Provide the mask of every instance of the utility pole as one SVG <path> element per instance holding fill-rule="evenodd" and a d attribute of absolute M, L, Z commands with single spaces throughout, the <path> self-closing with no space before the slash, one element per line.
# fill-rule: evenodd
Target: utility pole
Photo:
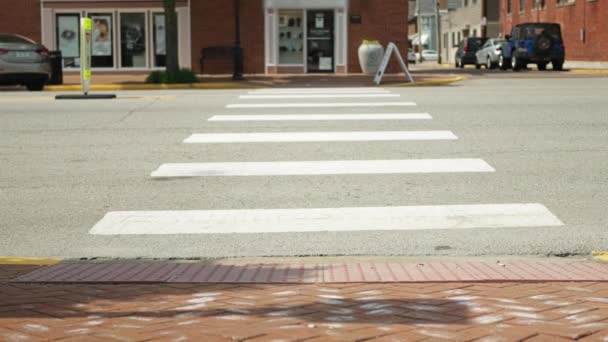
<path fill-rule="evenodd" d="M 437 53 L 438 57 L 437 62 L 438 64 L 442 64 L 442 44 L 441 27 L 440 6 L 440 2 L 439 0 L 435 0 L 436 23 L 437 39 L 436 38 L 437 44 Z"/>
<path fill-rule="evenodd" d="M 422 27 L 421 23 L 422 23 L 421 19 L 420 6 L 420 2 L 423 0 L 416 0 L 416 11 L 417 21 L 418 41 L 418 45 L 419 61 L 421 64 L 423 60 L 422 57 Z"/>
<path fill-rule="evenodd" d="M 485 39 L 486 37 L 487 39 L 487 1 L 489 0 L 481 0 L 481 14 L 482 18 L 481 25 L 481 38 Z"/>
<path fill-rule="evenodd" d="M 243 73 L 243 57 L 241 45 L 240 28 L 240 0 L 234 0 L 233 4 L 234 8 L 235 30 L 235 36 L 234 57 L 234 61 L 233 80 L 244 80 Z"/>

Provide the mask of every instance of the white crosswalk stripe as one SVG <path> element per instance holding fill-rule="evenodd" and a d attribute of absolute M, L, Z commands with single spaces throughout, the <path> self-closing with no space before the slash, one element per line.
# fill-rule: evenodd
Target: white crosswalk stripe
<path fill-rule="evenodd" d="M 208 119 L 208 121 L 265 121 L 347 121 L 370 120 L 429 120 L 433 117 L 427 113 L 412 113 L 400 114 L 378 113 L 376 114 L 268 114 L 257 115 L 253 114 L 245 115 L 215 115 Z"/>
<path fill-rule="evenodd" d="M 388 231 L 483 228 L 487 229 L 504 228 L 560 226 L 564 224 L 541 203 L 509 203 L 359 207 L 313 208 L 279 209 L 284 203 L 277 203 L 266 209 L 125 211 L 108 212 L 89 232 L 97 235 L 240 234 L 309 232 Z M 401 96 L 382 88 L 291 88 L 251 90 L 237 99 L 244 102 L 226 104 L 227 109 L 250 109 L 246 114 L 215 115 L 208 118 L 209 122 L 238 124 L 252 122 L 266 122 L 258 125 L 284 127 L 282 131 L 265 131 L 194 133 L 182 142 L 187 144 L 300 143 L 327 143 L 354 142 L 411 141 L 455 141 L 459 138 L 449 130 L 331 131 L 323 130 L 323 124 L 346 125 L 348 121 L 368 121 L 393 120 L 397 126 L 403 120 L 430 120 L 434 118 L 429 113 L 383 112 L 392 107 L 414 107 L 417 103 L 408 101 L 392 102 L 336 102 L 331 99 L 350 98 L 380 99 Z M 154 179 L 204 177 L 236 177 L 281 176 L 317 177 L 349 175 L 368 177 L 385 174 L 459 174 L 463 177 L 474 177 L 481 173 L 492 173 L 496 170 L 481 158 L 436 158 L 430 159 L 350 160 L 219 162 L 166 163 L 161 165 L 149 175 Z M 336 111 L 299 113 L 269 113 L 263 111 L 277 108 L 293 109 L 306 108 L 332 108 Z M 319 131 L 292 132 L 286 123 L 304 121 L 308 124 L 319 122 Z M 260 103 L 243 101 L 264 100 L 308 99 L 312 101 L 292 102 L 284 101 Z M 357 107 L 370 107 L 365 113 L 353 113 Z M 264 189 L 260 189 L 260 194 L 264 197 Z"/>
<path fill-rule="evenodd" d="M 96 235 L 187 234 L 274 233 L 307 232 L 338 231 L 403 230 L 485 228 L 560 226 L 564 224 L 540 203 L 526 203 L 524 204 L 483 204 L 391 207 L 336 208 L 251 210 L 143 211 L 110 212 L 92 228 L 91 233 Z"/>
<path fill-rule="evenodd" d="M 229 109 L 252 108 L 318 108 L 341 107 L 405 107 L 416 106 L 416 103 L 412 102 L 348 102 L 344 103 L 330 102 L 310 102 L 306 103 L 269 103 L 253 104 L 249 103 L 245 104 L 230 104 L 225 107 Z"/>
<path fill-rule="evenodd" d="M 184 140 L 184 143 L 238 143 L 261 142 L 315 142 L 360 141 L 411 141 L 434 140 L 455 140 L 459 139 L 451 131 L 375 131 L 365 132 L 362 131 L 358 132 L 309 132 L 253 133 L 226 133 L 194 134 Z"/>
<path fill-rule="evenodd" d="M 265 95 L 241 95 L 239 98 L 243 100 L 252 100 L 275 99 L 312 99 L 316 98 L 318 99 L 322 98 L 326 99 L 345 98 L 393 98 L 400 97 L 400 94 L 381 93 L 373 94 L 355 93 L 350 94 L 297 94 Z"/>
<path fill-rule="evenodd" d="M 175 163 L 163 164 L 150 175 L 154 178 L 195 177 L 240 176 L 284 176 L 307 175 L 386 174 L 431 173 L 494 172 L 493 168 L 481 159 L 412 159 L 408 160 L 342 160 L 320 161 L 290 161 L 268 162 L 240 162 L 218 163 Z"/>
<path fill-rule="evenodd" d="M 366 94 L 387 93 L 391 93 L 391 92 L 382 88 L 372 88 L 370 87 L 358 88 L 352 87 L 354 88 L 287 88 L 265 89 L 253 90 L 248 92 L 248 94 L 256 95 L 257 94 L 337 94 L 344 93 L 348 94 L 357 93 Z"/>

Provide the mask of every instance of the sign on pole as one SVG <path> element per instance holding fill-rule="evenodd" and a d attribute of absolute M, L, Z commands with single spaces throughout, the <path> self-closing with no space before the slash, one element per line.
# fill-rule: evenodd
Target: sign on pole
<path fill-rule="evenodd" d="M 86 95 L 88 95 L 90 89 L 91 77 L 91 58 L 92 36 L 92 18 L 81 18 L 81 47 L 80 51 L 81 59 L 80 63 L 81 67 L 81 80 L 83 92 Z"/>
<path fill-rule="evenodd" d="M 406 75 L 410 82 L 415 82 L 409 71 L 397 47 L 394 43 L 390 42 L 388 46 L 381 64 L 379 69 L 374 79 L 374 83 L 378 85 L 380 84 L 384 75 L 389 62 L 392 55 L 395 54 L 401 67 L 401 68 Z"/>
<path fill-rule="evenodd" d="M 82 18 L 80 22 L 80 58 L 81 78 L 82 90 L 84 94 L 74 94 L 56 95 L 54 99 L 61 100 L 77 100 L 84 99 L 88 100 L 103 99 L 112 99 L 116 98 L 116 94 L 95 94 L 89 95 L 92 74 L 91 67 L 92 45 L 92 18 Z"/>

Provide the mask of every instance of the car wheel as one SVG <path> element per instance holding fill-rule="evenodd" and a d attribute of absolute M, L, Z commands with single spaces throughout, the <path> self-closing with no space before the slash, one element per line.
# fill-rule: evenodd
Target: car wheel
<path fill-rule="evenodd" d="M 38 82 L 40 83 L 31 83 L 26 85 L 26 88 L 30 91 L 41 91 L 43 90 L 45 85 L 43 82 Z"/>
<path fill-rule="evenodd" d="M 537 63 L 537 67 L 539 71 L 545 71 L 547 66 L 547 63 L 545 62 L 540 62 L 542 63 Z"/>
<path fill-rule="evenodd" d="M 501 71 L 502 70 L 507 70 L 508 68 L 507 60 L 506 62 L 505 59 L 502 55 L 500 55 L 498 61 L 498 65 Z"/>
<path fill-rule="evenodd" d="M 522 65 L 518 57 L 512 56 L 511 61 L 511 66 L 514 72 L 515 71 L 519 71 L 522 69 Z"/>
<path fill-rule="evenodd" d="M 551 62 L 554 70 L 559 71 L 563 70 L 563 65 L 564 61 L 562 60 L 554 60 Z"/>
<path fill-rule="evenodd" d="M 491 59 L 489 55 L 488 55 L 486 59 L 486 69 L 494 69 L 494 64 Z"/>

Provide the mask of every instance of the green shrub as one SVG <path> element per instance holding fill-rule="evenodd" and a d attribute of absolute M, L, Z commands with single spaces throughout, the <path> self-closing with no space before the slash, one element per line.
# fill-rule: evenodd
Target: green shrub
<path fill-rule="evenodd" d="M 184 69 L 174 73 L 168 73 L 165 71 L 154 71 L 149 74 L 145 82 L 148 83 L 160 84 L 165 83 L 197 83 L 198 79 L 193 71 Z"/>

